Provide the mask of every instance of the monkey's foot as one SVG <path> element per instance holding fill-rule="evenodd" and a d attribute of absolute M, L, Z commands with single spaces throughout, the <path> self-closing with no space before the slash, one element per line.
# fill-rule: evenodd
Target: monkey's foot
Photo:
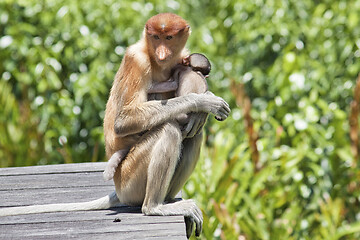
<path fill-rule="evenodd" d="M 186 234 L 189 239 L 191 235 L 193 230 L 194 222 L 196 226 L 195 235 L 199 236 L 202 231 L 203 219 L 202 213 L 194 201 L 190 199 L 191 200 L 181 200 L 173 203 L 163 204 L 151 207 L 142 205 L 142 212 L 146 215 L 162 215 L 160 216 L 182 215 L 185 217 L 186 229 Z"/>

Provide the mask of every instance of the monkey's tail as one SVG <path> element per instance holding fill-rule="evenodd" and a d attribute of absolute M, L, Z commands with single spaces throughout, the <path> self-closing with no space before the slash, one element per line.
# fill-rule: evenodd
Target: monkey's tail
<path fill-rule="evenodd" d="M 107 196 L 91 201 L 86 202 L 72 203 L 54 204 L 38 205 L 18 207 L 0 208 L 0 216 L 6 216 L 19 215 L 39 213 L 60 212 L 74 211 L 97 210 L 101 210 L 110 208 L 115 206 L 120 203 L 115 191 Z"/>

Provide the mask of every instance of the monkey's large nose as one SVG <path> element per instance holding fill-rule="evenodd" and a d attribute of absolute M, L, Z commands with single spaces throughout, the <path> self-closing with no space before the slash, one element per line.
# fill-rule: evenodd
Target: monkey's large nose
<path fill-rule="evenodd" d="M 160 61 L 164 61 L 166 58 L 166 56 L 164 52 L 160 52 L 162 53 L 159 53 L 158 58 Z"/>
<path fill-rule="evenodd" d="M 168 56 L 170 55 L 170 51 L 169 50 L 166 46 L 162 45 L 160 45 L 156 50 L 156 55 L 158 60 L 161 61 L 165 61 Z"/>

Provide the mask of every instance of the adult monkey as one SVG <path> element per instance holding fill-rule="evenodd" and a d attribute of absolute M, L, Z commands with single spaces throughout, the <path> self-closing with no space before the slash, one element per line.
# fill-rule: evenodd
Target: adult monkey
<path fill-rule="evenodd" d="M 162 93 L 175 92 L 175 96 L 184 96 L 190 93 L 205 93 L 208 89 L 206 78 L 210 72 L 211 68 L 211 65 L 208 59 L 203 55 L 198 53 L 194 53 L 183 59 L 183 64 L 178 64 L 173 70 L 171 78 L 165 82 L 153 83 L 151 87 L 148 91 L 148 94 L 157 93 Z M 104 179 L 109 180 L 113 179 L 116 169 L 120 163 L 126 156 L 130 149 L 130 148 L 126 149 L 120 149 L 111 156 L 103 173 Z M 180 125 L 184 136 L 192 137 L 197 133 L 201 133 L 206 117 L 206 116 L 201 116 L 202 119 L 204 117 L 204 121 L 198 123 L 199 128 L 189 124 L 189 118 L 193 113 L 188 114 L 182 114 L 177 117 L 177 121 Z M 188 132 L 185 127 L 191 127 L 193 132 Z M 173 127 L 178 127 L 177 122 Z"/>
<path fill-rule="evenodd" d="M 197 132 L 191 130 L 192 126 L 199 128 L 204 120 L 201 116 L 211 113 L 221 119 L 226 119 L 230 111 L 228 104 L 221 98 L 209 93 L 188 95 L 174 98 L 169 94 L 161 94 L 153 97 L 160 100 L 148 101 L 147 91 L 154 82 L 161 82 L 169 79 L 172 68 L 186 56 L 185 44 L 190 33 L 190 28 L 186 21 L 174 14 L 164 13 L 155 16 L 149 19 L 146 24 L 143 37 L 135 44 L 128 48 L 116 75 L 106 108 L 104 127 L 106 150 L 107 157 L 111 156 L 120 149 L 131 148 L 125 159 L 121 163 L 115 172 L 114 179 L 116 193 L 93 201 L 81 203 L 57 204 L 41 205 L 0 209 L 0 216 L 47 212 L 105 209 L 114 206 L 120 202 L 131 205 L 142 205 L 142 212 L 147 215 L 184 215 L 187 223 L 186 229 L 188 238 L 192 231 L 193 222 L 196 222 L 196 235 L 200 234 L 202 227 L 202 215 L 200 210 L 192 200 L 183 200 L 176 202 L 171 202 L 194 168 L 198 157 L 202 138 L 201 134 L 183 139 L 180 127 L 174 128 L 177 115 L 194 112 L 189 122 L 189 132 Z M 172 203 L 163 204 L 167 201 Z"/>
<path fill-rule="evenodd" d="M 204 113 L 212 113 L 223 120 L 228 116 L 230 109 L 224 100 L 211 94 L 192 94 L 167 100 L 148 101 L 148 91 L 154 82 L 164 82 L 170 78 L 171 70 L 188 54 L 184 47 L 190 33 L 190 28 L 186 21 L 174 14 L 166 13 L 154 16 L 147 21 L 143 38 L 127 50 L 119 70 L 116 75 L 107 105 L 104 123 L 106 150 L 109 159 L 117 150 L 132 147 L 124 160 L 117 169 L 114 176 L 114 181 L 118 198 L 122 203 L 142 205 L 143 213 L 149 215 L 184 215 L 196 223 L 197 228 L 196 235 L 200 233 L 202 226 L 202 216 L 200 210 L 192 200 L 183 200 L 176 202 L 164 204 L 165 201 L 172 201 L 195 167 L 199 153 L 202 138 L 201 134 L 183 140 L 180 127 L 174 128 L 176 117 L 183 113 L 197 112 L 189 122 L 200 128 L 198 122 L 203 122 Z M 161 94 L 154 98 L 159 99 L 167 99 L 174 96 L 166 94 Z M 187 224 L 187 233 L 191 232 L 191 224 Z"/>

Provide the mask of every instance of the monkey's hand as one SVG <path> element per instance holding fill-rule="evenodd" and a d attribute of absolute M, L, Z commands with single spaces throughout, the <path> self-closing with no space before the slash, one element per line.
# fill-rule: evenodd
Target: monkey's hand
<path fill-rule="evenodd" d="M 182 64 L 186 66 L 189 66 L 190 64 L 190 56 L 189 55 L 185 57 L 184 57 L 182 61 Z"/>
<path fill-rule="evenodd" d="M 175 91 L 178 89 L 178 83 L 177 79 L 170 78 L 168 81 L 164 82 L 157 83 L 153 83 L 153 85 L 147 90 L 148 94 L 159 93 L 163 93 Z"/>
<path fill-rule="evenodd" d="M 182 131 L 183 138 L 191 138 L 200 133 L 207 119 L 208 115 L 208 114 L 203 112 L 200 112 L 196 113 L 189 113 L 188 116 L 188 121 Z"/>
<path fill-rule="evenodd" d="M 199 94 L 189 94 L 188 96 L 194 99 L 195 101 L 195 108 L 194 112 L 203 112 L 210 113 L 214 114 L 217 118 L 219 120 L 224 120 L 229 116 L 230 112 L 231 111 L 228 103 L 220 97 L 215 96 L 214 94 L 209 91 L 205 92 L 207 93 Z"/>

